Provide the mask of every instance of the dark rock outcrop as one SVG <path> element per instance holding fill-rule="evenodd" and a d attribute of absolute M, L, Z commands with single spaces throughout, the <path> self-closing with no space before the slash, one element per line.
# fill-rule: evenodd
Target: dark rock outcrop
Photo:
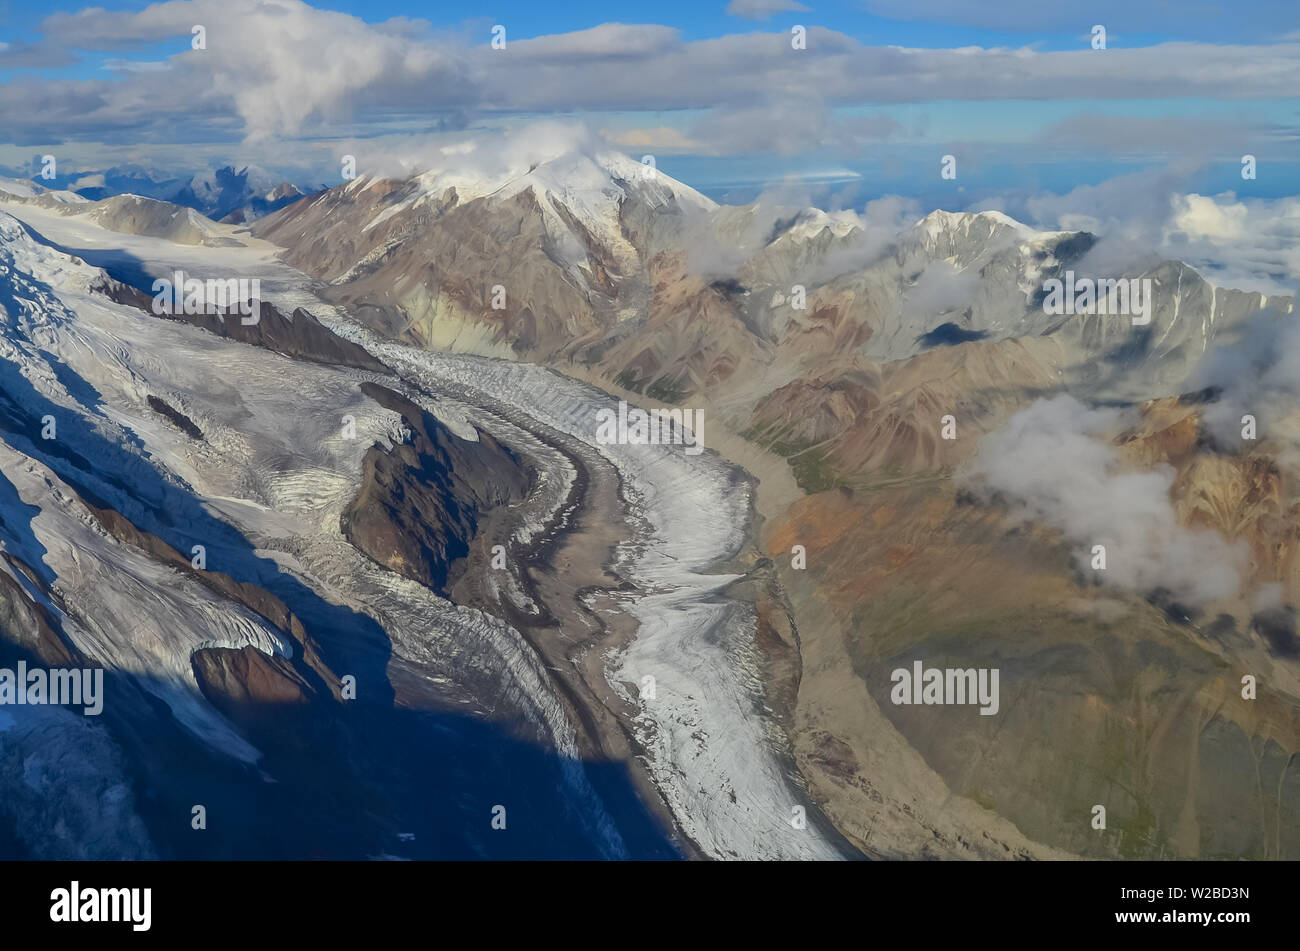
<path fill-rule="evenodd" d="M 364 382 L 362 390 L 386 408 L 401 414 L 411 433 L 411 441 L 387 451 L 376 446 L 365 457 L 362 487 L 341 518 L 341 529 L 353 544 L 375 561 L 438 592 L 446 593 L 453 563 L 467 554 L 483 512 L 525 498 L 533 477 L 515 453 L 482 431 L 477 441 L 461 439 L 409 399 L 385 387 Z"/>

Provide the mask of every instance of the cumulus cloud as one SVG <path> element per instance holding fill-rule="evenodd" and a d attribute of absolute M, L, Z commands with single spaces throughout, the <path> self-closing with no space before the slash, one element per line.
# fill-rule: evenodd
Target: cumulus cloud
<path fill-rule="evenodd" d="M 1166 259 L 1183 260 L 1218 286 L 1258 291 L 1272 296 L 1288 294 L 1300 278 L 1300 198 L 1243 198 L 1232 192 L 1204 196 L 1194 189 L 1202 170 L 1199 163 L 1176 161 L 1164 167 L 1114 177 L 1096 185 L 1082 185 L 1064 194 L 1010 194 L 995 202 L 986 203 L 1040 228 L 1090 232 L 1100 239 L 1073 267 L 1080 276 L 1109 277 L 1137 273 Z"/>
<path fill-rule="evenodd" d="M 974 299 L 981 282 L 978 272 L 973 269 L 962 271 L 946 260 L 937 260 L 927 265 L 912 287 L 905 294 L 903 312 L 906 316 L 919 316 L 940 315 L 964 306 Z"/>
<path fill-rule="evenodd" d="M 718 118 L 755 107 L 755 90 L 779 90 L 782 102 L 815 104 L 818 110 L 906 101 L 1019 99 L 1030 88 L 1036 98 L 1288 97 L 1300 84 L 1300 44 L 1279 43 L 1249 47 L 1180 43 L 1105 51 L 1105 69 L 1099 69 L 1096 50 L 1044 51 L 999 48 L 917 49 L 871 46 L 832 30 L 810 25 L 806 50 L 792 50 L 788 32 L 753 32 L 689 41 L 671 26 L 609 23 L 577 32 L 508 40 L 506 49 L 491 49 L 488 34 L 470 38 L 435 33 L 425 22 L 400 18 L 373 25 L 343 13 L 315 9 L 298 0 L 168 0 L 134 12 L 94 9 L 53 14 L 42 23 L 41 50 L 141 51 L 173 40 L 177 46 L 166 73 L 140 72 L 103 80 L 29 80 L 0 86 L 0 108 L 13 141 L 39 143 L 74 139 L 119 141 L 229 135 L 233 124 L 250 139 L 327 132 L 331 123 L 346 120 L 379 129 L 420 120 L 432 124 L 449 111 L 473 115 L 537 112 L 720 109 Z M 809 149 L 881 137 L 889 131 L 880 120 L 822 120 L 799 140 Z M 190 50 L 190 27 L 198 23 L 207 27 L 207 49 Z"/>
<path fill-rule="evenodd" d="M 526 41 L 503 52 L 501 63 L 486 72 L 474 63 L 491 99 L 500 96 L 520 108 L 552 108 L 561 100 L 571 108 L 644 109 L 698 108 L 749 103 L 756 89 L 780 90 L 795 98 L 820 99 L 833 106 L 946 99 L 969 100 L 1020 98 L 1031 88 L 1036 98 L 1178 98 L 1192 96 L 1254 98 L 1285 97 L 1300 79 L 1300 45 L 1238 47 L 1203 44 L 1164 44 L 1138 49 L 1106 51 L 1105 69 L 1099 69 L 1095 51 L 1041 51 L 1003 48 L 919 49 L 869 46 L 836 31 L 809 25 L 806 50 L 792 51 L 788 32 L 748 33 L 694 41 L 663 42 L 661 27 L 637 27 L 626 31 L 654 30 L 653 54 L 614 62 L 557 61 Z"/>
<path fill-rule="evenodd" d="M 1197 386 L 1217 388 L 1220 398 L 1206 407 L 1203 417 L 1206 427 L 1219 445 L 1226 447 L 1241 447 L 1242 416 L 1248 414 L 1255 417 L 1259 439 L 1284 431 L 1290 436 L 1274 443 L 1278 457 L 1288 466 L 1300 467 L 1300 449 L 1294 440 L 1300 430 L 1296 418 L 1300 413 L 1300 323 L 1294 310 L 1293 300 L 1287 299 L 1257 311 L 1239 325 L 1229 330 L 1205 356 L 1194 378 Z M 1289 431 L 1282 428 L 1289 423 Z"/>
<path fill-rule="evenodd" d="M 807 207 L 805 190 L 792 184 L 766 190 L 742 216 L 704 219 L 688 222 L 683 241 L 686 254 L 686 263 L 691 272 L 707 279 L 727 279 L 736 277 L 745 263 L 761 250 L 771 238 L 778 224 L 790 221 Z"/>
<path fill-rule="evenodd" d="M 1171 201 L 1169 218 L 1161 228 L 1157 247 L 1165 256 L 1182 260 L 1200 270 L 1209 280 L 1221 286 L 1255 290 L 1270 296 L 1288 295 L 1300 277 L 1300 199 L 1292 197 L 1277 199 L 1240 199 L 1232 191 L 1213 196 L 1191 194 L 1175 196 Z"/>
<path fill-rule="evenodd" d="M 340 146 L 356 157 L 358 174 L 375 177 L 405 178 L 417 173 L 436 172 L 451 177 L 488 181 L 526 173 L 530 168 L 569 154 L 593 156 L 609 150 L 609 144 L 584 122 L 569 120 L 539 120 L 518 126 L 482 132 L 436 133 L 425 135 L 397 135 L 376 140 L 360 139 L 344 141 Z"/>
<path fill-rule="evenodd" d="M 1212 197 L 1193 194 L 1175 197 L 1171 220 L 1166 229 L 1166 233 L 1177 233 L 1194 240 L 1208 240 L 1218 242 L 1238 240 L 1244 236 L 1248 210 L 1243 204 L 1230 202 L 1221 204 Z"/>
<path fill-rule="evenodd" d="M 1022 214 L 1030 221 L 1044 227 L 1056 227 L 1065 230 L 1085 230 L 1104 235 L 1154 243 L 1170 215 L 1172 197 L 1186 190 L 1200 170 L 1198 162 L 1176 162 L 1167 166 L 1113 177 L 1096 185 L 1081 185 L 1064 194 L 1040 193 L 1007 197 L 1017 216 Z"/>
<path fill-rule="evenodd" d="M 843 211 L 855 225 L 855 230 L 843 241 L 824 255 L 808 273 L 807 280 L 813 284 L 824 283 L 846 273 L 869 266 L 890 250 L 901 232 L 920 218 L 920 206 L 916 200 L 895 195 L 886 195 L 867 202 L 861 212 Z"/>
<path fill-rule="evenodd" d="M 1060 530 L 1077 553 L 1080 567 L 1090 572 L 1092 545 L 1106 546 L 1107 570 L 1096 572 L 1104 584 L 1145 595 L 1162 590 L 1179 603 L 1195 606 L 1238 595 L 1249 555 L 1243 543 L 1231 544 L 1213 530 L 1186 527 L 1178 523 L 1169 493 L 1176 474 L 1170 466 L 1160 466 L 1151 471 L 1128 471 L 1110 440 L 1122 429 L 1123 413 L 1113 408 L 1090 408 L 1067 394 L 1038 401 L 982 440 L 977 455 L 959 475 L 966 484 L 986 494 L 997 493 L 1010 502 L 1022 517 L 1035 519 Z"/>
<path fill-rule="evenodd" d="M 630 25 L 619 23 L 608 23 L 581 30 L 508 42 L 499 58 L 504 65 L 521 59 L 535 66 L 551 65 L 570 69 L 576 59 L 591 63 L 604 62 L 618 64 L 639 60 L 643 61 L 669 54 L 681 46 L 679 30 L 671 27 L 652 24 Z"/>
<path fill-rule="evenodd" d="M 128 69 L 120 58 L 108 61 L 110 68 L 128 73 L 115 81 L 29 81 L 0 88 L 0 111 L 17 116 L 34 110 L 32 135 L 44 124 L 43 140 L 99 136 L 112 129 L 129 138 L 156 133 L 174 135 L 176 120 L 228 130 L 230 117 L 238 119 L 245 137 L 252 140 L 295 135 L 333 120 L 406 107 L 432 116 L 440 109 L 473 103 L 478 97 L 459 58 L 465 54 L 420 32 L 418 23 L 404 18 L 372 25 L 345 14 L 315 9 L 297 0 L 171 0 L 131 13 L 97 8 L 51 15 L 41 24 L 47 43 L 82 49 L 125 51 L 174 40 L 177 52 L 165 61 L 167 68 Z M 191 29 L 196 23 L 206 28 L 205 49 L 191 49 Z"/>
<path fill-rule="evenodd" d="M 766 189 L 741 217 L 725 216 L 691 222 L 684 241 L 687 252 L 687 264 L 693 272 L 709 278 L 731 278 L 779 232 L 803 215 L 822 213 L 811 206 L 810 193 L 806 183 L 791 181 Z M 826 215 L 826 224 L 834 224 L 843 237 L 800 274 L 809 286 L 825 283 L 837 276 L 870 265 L 890 248 L 901 230 L 919 218 L 916 201 L 891 195 L 869 201 L 860 212 L 842 208 Z"/>

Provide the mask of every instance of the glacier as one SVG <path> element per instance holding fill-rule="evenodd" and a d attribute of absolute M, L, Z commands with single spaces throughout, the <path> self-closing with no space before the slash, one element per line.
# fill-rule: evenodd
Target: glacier
<path fill-rule="evenodd" d="M 535 459 L 542 474 L 515 540 L 524 544 L 556 522 L 573 483 L 573 469 L 535 434 L 549 429 L 567 436 L 616 467 L 634 532 L 619 548 L 616 569 L 636 590 L 618 592 L 619 606 L 638 622 L 635 638 L 604 661 L 614 689 L 640 710 L 633 727 L 646 752 L 645 764 L 683 832 L 708 856 L 764 859 L 840 857 L 840 850 L 816 822 L 791 822 L 795 809 L 815 813 L 764 715 L 752 607 L 721 594 L 740 575 L 714 570 L 740 553 L 749 523 L 752 487 L 745 473 L 709 451 L 693 457 L 672 446 L 596 445 L 596 412 L 617 402 L 594 387 L 533 365 L 422 350 L 380 338 L 317 293 L 314 281 L 274 259 L 275 247 L 250 239 L 245 247 L 200 248 L 106 231 L 84 220 L 25 206 L 20 213 L 35 230 L 78 255 L 72 258 L 14 231 L 23 227 L 0 211 L 0 238 L 22 272 L 35 273 L 51 299 L 6 329 L 6 352 L 52 401 L 80 414 L 149 467 L 195 492 L 211 516 L 226 521 L 256 545 L 257 555 L 300 578 L 332 603 L 348 605 L 374 618 L 390 636 L 395 651 L 433 672 L 428 681 L 450 701 L 509 710 L 566 759 L 574 813 L 584 818 L 611 858 L 625 851 L 579 763 L 573 730 L 538 658 L 510 625 L 479 610 L 454 605 L 366 559 L 338 532 L 338 514 L 359 485 L 362 456 L 370 443 L 401 440 L 399 418 L 360 395 L 358 382 L 388 380 L 372 372 L 309 364 L 214 337 L 192 327 L 148 318 L 91 294 L 100 266 L 139 276 L 181 269 L 202 279 L 236 274 L 261 280 L 264 298 L 282 308 L 305 307 L 338 336 L 359 344 L 428 395 L 420 403 L 465 435 L 480 427 Z M 187 639 L 154 634 L 148 656 L 110 658 L 117 665 L 155 665 L 176 675 L 178 692 L 204 705 L 186 676 L 189 654 L 202 643 L 249 644 L 266 653 L 284 649 L 271 630 L 235 613 L 221 619 L 203 612 L 204 592 L 178 587 L 175 579 L 148 578 L 140 584 L 176 593 L 160 605 L 160 621 L 198 632 Z M 161 395 L 198 424 L 207 439 L 198 445 L 140 410 L 145 390 Z M 253 757 L 215 712 L 185 711 L 195 728 L 236 756 Z M 61 389 L 49 360 L 64 362 L 100 392 L 94 408 Z M 58 564 L 60 577 L 99 579 L 68 556 Z M 656 699 L 644 701 L 625 686 L 654 676 Z M 121 639 L 121 626 L 97 640 L 93 631 L 76 632 L 90 646 Z M 356 440 L 339 435 L 344 414 L 356 418 Z M 40 536 L 53 544 L 72 528 L 61 523 Z M 96 490 L 129 510 L 131 502 L 106 485 Z M 118 618 L 111 598 L 103 596 L 105 617 Z"/>

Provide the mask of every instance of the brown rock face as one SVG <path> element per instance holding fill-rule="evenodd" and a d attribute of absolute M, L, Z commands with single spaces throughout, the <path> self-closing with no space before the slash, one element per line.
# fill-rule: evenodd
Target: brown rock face
<path fill-rule="evenodd" d="M 467 554 L 482 514 L 492 508 L 525 498 L 533 477 L 514 453 L 484 432 L 475 443 L 457 437 L 434 417 L 402 395 L 379 385 L 364 383 L 363 392 L 387 408 L 401 414 L 412 435 L 411 442 L 386 451 L 375 445 L 365 456 L 362 487 L 341 517 L 341 529 L 351 542 L 377 562 L 445 594 L 453 564 Z"/>
<path fill-rule="evenodd" d="M 295 646 L 295 663 L 303 665 L 301 670 L 277 657 L 269 670 L 256 667 L 251 658 L 241 666 L 230 667 L 223 661 L 208 660 L 202 670 L 215 672 L 220 666 L 229 673 L 217 679 L 216 684 L 234 685 L 237 681 L 240 670 L 257 674 L 270 684 L 272 670 L 288 669 L 296 683 L 305 685 L 314 680 L 313 693 L 327 692 L 337 698 L 339 694 L 339 678 L 321 659 L 319 647 L 300 621 L 279 597 L 257 584 L 239 581 L 220 571 L 192 569 L 190 560 L 156 535 L 140 529 L 120 513 L 112 509 L 98 507 L 83 497 L 81 502 L 107 532 L 119 540 L 145 552 L 158 561 L 193 577 L 212 590 L 258 614 L 291 639 Z M 218 657 L 223 649 L 216 649 Z M 196 667 L 196 677 L 201 669 Z"/>
<path fill-rule="evenodd" d="M 387 373 L 388 369 L 363 348 L 334 334 L 322 325 L 306 310 L 297 307 L 288 317 L 269 302 L 258 301 L 258 323 L 244 324 L 239 313 L 233 310 L 225 314 L 176 314 L 174 319 L 181 319 L 222 337 L 265 348 L 292 358 Z"/>
<path fill-rule="evenodd" d="M 31 598 L 14 579 L 0 571 L 0 634 L 10 643 L 31 652 L 43 662 L 52 667 L 80 666 L 80 656 L 59 630 L 57 623 L 45 607 Z M 40 586 L 39 578 L 31 569 L 13 555 L 4 552 L 2 557 L 26 576 L 34 584 Z"/>
<path fill-rule="evenodd" d="M 908 824 L 932 830 L 934 855 L 982 854 L 989 842 L 973 846 L 964 821 L 991 833 L 996 813 L 1018 831 L 993 836 L 1013 855 L 1046 848 L 1099 857 L 1285 858 L 1300 855 L 1300 779 L 1288 768 L 1300 746 L 1295 608 L 1300 509 L 1294 498 L 1294 471 L 1268 439 L 1226 451 L 1203 436 L 1201 400 L 1168 398 L 1137 407 L 1137 424 L 1114 440 L 1125 462 L 1138 470 L 1165 465 L 1175 471 L 1169 499 L 1179 521 L 1248 543 L 1251 555 L 1243 592 L 1276 584 L 1278 607 L 1238 602 L 1187 615 L 1170 609 L 1157 592 L 1129 592 L 1102 584 L 1078 568 L 1077 553 L 1053 530 L 1016 520 L 1004 507 L 969 499 L 940 472 L 811 494 L 767 527 L 766 549 L 783 570 L 793 545 L 806 546 L 808 570 L 784 571 L 799 632 L 804 671 L 793 738 L 811 785 L 842 829 L 873 855 L 907 854 Z M 918 660 L 928 667 L 999 669 L 1002 708 L 990 718 L 968 709 L 894 704 L 890 673 Z M 886 782 L 870 765 L 890 756 L 895 735 L 920 756 L 916 771 Z M 1109 835 L 1098 835 L 1086 821 L 1094 804 L 1106 805 Z M 1255 698 L 1242 697 L 1243 673 L 1269 683 Z"/>
<path fill-rule="evenodd" d="M 314 691 L 282 656 L 269 657 L 255 648 L 247 646 L 240 649 L 212 648 L 195 651 L 191 658 L 194 673 L 205 695 L 221 708 L 246 704 L 305 704 Z"/>

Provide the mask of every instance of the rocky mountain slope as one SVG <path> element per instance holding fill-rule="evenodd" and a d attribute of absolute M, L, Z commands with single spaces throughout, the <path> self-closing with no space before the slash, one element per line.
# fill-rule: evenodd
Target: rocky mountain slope
<path fill-rule="evenodd" d="M 1289 327 L 1293 301 L 1214 285 L 1182 262 L 1132 258 L 1123 273 L 1102 270 L 1093 234 L 1036 231 L 998 213 L 933 213 L 885 237 L 853 217 L 797 208 L 713 208 L 656 172 L 652 191 L 626 165 L 587 158 L 605 173 L 567 191 L 553 184 L 579 159 L 563 155 L 500 183 L 448 180 L 433 172 L 407 180 L 356 180 L 263 220 L 254 231 L 284 247 L 284 259 L 330 283 L 327 294 L 383 335 L 431 348 L 543 363 L 645 402 L 705 407 L 728 450 L 775 474 L 788 465 L 805 497 L 757 488 L 764 547 L 785 593 L 801 662 L 790 710 L 792 747 L 812 792 L 841 831 L 869 855 L 1294 857 L 1298 789 L 1288 771 L 1300 693 L 1293 664 L 1296 436 L 1291 418 L 1278 407 L 1260 440 L 1225 437 L 1224 418 L 1272 408 L 1210 381 L 1212 368 L 1267 322 Z M 1084 483 L 1102 509 L 1120 505 L 1111 485 L 1140 488 L 1128 520 L 1161 542 L 1144 545 L 1092 510 L 1053 515 L 1071 499 L 1001 471 L 996 454 L 1057 431 L 1030 429 L 1058 393 L 1076 400 L 1057 428 L 1069 437 L 1062 447 L 1106 460 Z M 998 716 L 890 702 L 890 672 L 919 659 L 932 666 L 1001 668 L 1003 705 Z M 1146 314 L 1055 314 L 1044 306 L 1047 282 L 1073 276 L 1143 281 Z M 1083 556 L 1101 539 L 1122 562 L 1105 576 Z M 1107 424 L 1074 437 L 1069 427 L 1095 406 Z M 1242 676 L 1264 683 L 1256 700 L 1242 697 Z M 1108 829 L 1093 829 L 1091 808 L 1108 807 Z M 1219 580 L 1214 559 L 1240 572 Z"/>
<path fill-rule="evenodd" d="M 330 856 L 413 854 L 1015 858 L 1104 857 L 1289 858 L 1298 852 L 1300 789 L 1290 769 L 1300 697 L 1297 642 L 1300 428 L 1293 300 L 1215 286 L 1183 263 L 1136 256 L 1109 272 L 1094 234 L 1037 231 L 998 213 L 933 213 L 893 228 L 850 214 L 770 205 L 718 206 L 684 185 L 619 154 L 569 152 L 474 171 L 461 162 L 400 179 L 364 177 L 297 201 L 240 231 L 127 197 L 65 208 L 38 195 L 11 198 L 3 232 L 7 363 L 0 437 L 16 474 L 5 516 L 5 635 L 12 650 L 106 665 L 121 696 L 94 742 L 99 809 L 119 809 L 96 854 L 208 855 L 206 842 L 169 823 L 197 783 L 223 808 L 262 808 L 272 855 L 313 847 L 308 822 L 331 827 Z M 149 280 L 181 266 L 208 277 L 262 276 L 262 321 L 251 327 L 225 313 L 154 315 Z M 705 453 L 598 440 L 597 418 L 617 401 L 703 410 Z M 914 666 L 999 671 L 997 708 L 895 703 L 893 672 Z M 1144 289 L 1140 314 L 1053 311 L 1046 288 L 1077 277 L 1134 280 Z M 527 788 L 523 838 L 494 839 L 484 817 L 506 788 Z M 171 780 L 138 738 L 158 734 L 197 765 Z M 295 796 L 340 761 L 343 776 L 314 811 L 293 815 Z M 147 632 L 131 626 L 129 602 L 158 603 Z M 252 837 L 225 843 L 223 856 L 256 853 Z M 46 414 L 68 438 L 37 440 Z M 40 840 L 33 855 L 69 847 Z"/>

